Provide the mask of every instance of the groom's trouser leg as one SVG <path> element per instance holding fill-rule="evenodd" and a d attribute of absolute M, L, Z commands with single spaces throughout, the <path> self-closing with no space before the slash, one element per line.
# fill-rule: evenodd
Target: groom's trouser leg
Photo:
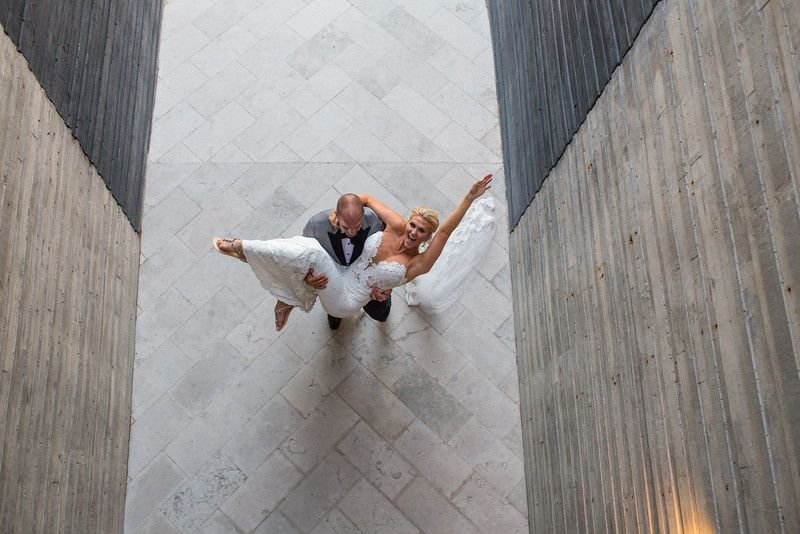
<path fill-rule="evenodd" d="M 366 314 L 373 319 L 380 322 L 385 322 L 388 318 L 391 307 L 391 295 L 385 301 L 381 302 L 373 300 L 367 303 L 363 308 Z"/>
<path fill-rule="evenodd" d="M 331 329 L 338 329 L 341 323 L 342 319 L 328 314 L 328 322 Z"/>

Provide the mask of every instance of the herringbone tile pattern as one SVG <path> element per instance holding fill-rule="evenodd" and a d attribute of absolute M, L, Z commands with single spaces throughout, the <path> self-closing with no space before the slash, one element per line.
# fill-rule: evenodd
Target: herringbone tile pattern
<path fill-rule="evenodd" d="M 158 88 L 146 192 L 125 532 L 388 532 L 522 532 L 527 530 L 502 173 L 493 62 L 485 3 L 481 0 L 171 0 L 165 5 Z M 272 300 L 244 265 L 213 252 L 210 240 L 215 234 L 265 239 L 299 234 L 310 215 L 331 207 L 342 192 L 371 192 L 402 213 L 421 203 L 448 212 L 474 178 L 495 171 L 499 222 L 496 237 L 459 303 L 442 315 L 427 316 L 403 303 L 403 289 L 395 291 L 390 319 L 381 325 L 364 316 L 345 320 L 338 332 L 329 330 L 323 311 L 295 312 L 282 334 L 273 331 Z"/>

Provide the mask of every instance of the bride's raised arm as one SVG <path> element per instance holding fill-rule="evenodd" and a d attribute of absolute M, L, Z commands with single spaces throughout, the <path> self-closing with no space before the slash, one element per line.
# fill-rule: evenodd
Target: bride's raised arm
<path fill-rule="evenodd" d="M 451 234 L 461 221 L 471 204 L 491 187 L 492 173 L 473 184 L 463 199 L 455 209 L 444 221 L 439 227 L 427 249 L 422 253 L 411 260 L 407 268 L 406 283 L 414 278 L 428 272 L 440 255 Z"/>
<path fill-rule="evenodd" d="M 405 221 L 402 215 L 399 214 L 390 208 L 384 203 L 365 193 L 359 193 L 358 196 L 364 205 L 374 211 L 377 216 L 386 224 L 387 229 L 397 230 L 402 231 Z"/>

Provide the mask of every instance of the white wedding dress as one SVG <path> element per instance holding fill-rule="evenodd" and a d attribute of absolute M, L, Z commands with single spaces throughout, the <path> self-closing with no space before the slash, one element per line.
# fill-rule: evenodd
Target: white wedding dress
<path fill-rule="evenodd" d="M 248 263 L 263 287 L 282 301 L 308 311 L 314 306 L 317 297 L 328 314 L 337 317 L 348 317 L 360 310 L 370 299 L 372 286 L 384 290 L 405 285 L 406 267 L 395 261 L 373 262 L 384 232 L 378 232 L 368 237 L 361 255 L 350 267 L 340 266 L 315 239 L 301 236 L 263 241 L 243 239 L 242 248 Z M 429 273 L 418 277 L 407 285 L 407 302 L 412 305 L 418 305 L 428 312 L 441 311 L 454 303 L 463 292 L 463 284 L 484 256 L 492 239 L 494 230 L 494 205 L 492 199 L 482 199 L 473 204 L 447 242 L 440 256 Z M 313 269 L 315 275 L 325 274 L 328 278 L 327 288 L 316 292 L 303 281 L 308 269 Z"/>

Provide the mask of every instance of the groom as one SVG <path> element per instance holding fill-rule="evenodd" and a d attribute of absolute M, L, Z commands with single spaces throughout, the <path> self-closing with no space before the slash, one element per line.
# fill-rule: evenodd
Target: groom
<path fill-rule="evenodd" d="M 330 256 L 343 266 L 348 266 L 355 262 L 362 253 L 366 239 L 372 234 L 385 229 L 385 224 L 370 210 L 366 210 L 358 196 L 350 193 L 341 196 L 333 213 L 326 211 L 320 212 L 309 220 L 303 231 L 303 236 L 315 238 Z M 374 287 L 372 294 L 372 300 L 363 307 L 365 313 L 373 319 L 382 322 L 387 320 L 391 306 L 391 290 L 383 291 Z M 316 276 L 310 269 L 305 278 L 305 283 L 315 289 L 324 289 L 329 281 L 325 275 Z M 337 329 L 341 322 L 341 318 L 328 315 L 330 329 Z"/>

